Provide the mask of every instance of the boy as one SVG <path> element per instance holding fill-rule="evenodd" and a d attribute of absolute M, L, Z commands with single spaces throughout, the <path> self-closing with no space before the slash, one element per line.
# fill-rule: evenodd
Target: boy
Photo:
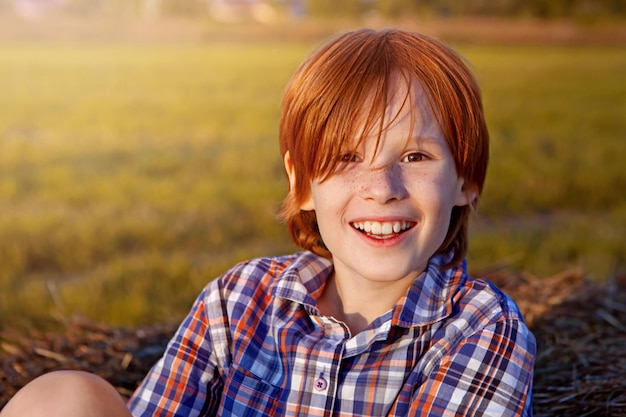
<path fill-rule="evenodd" d="M 288 256 L 247 260 L 207 285 L 159 361 L 127 404 L 134 416 L 389 416 L 456 415 L 531 416 L 531 392 L 535 342 L 514 302 L 487 281 L 470 279 L 466 274 L 467 222 L 483 188 L 488 158 L 488 134 L 483 115 L 480 92 L 470 71 L 456 53 L 437 41 L 422 35 L 391 29 L 379 31 L 361 30 L 343 34 L 317 50 L 296 72 L 285 90 L 280 129 L 280 143 L 290 187 L 281 212 L 293 240 L 306 251 Z M 74 381 L 91 377 L 74 373 L 48 377 Z M 98 385 L 83 397 L 104 398 Z M 45 380 L 30 392 L 42 392 Z"/>

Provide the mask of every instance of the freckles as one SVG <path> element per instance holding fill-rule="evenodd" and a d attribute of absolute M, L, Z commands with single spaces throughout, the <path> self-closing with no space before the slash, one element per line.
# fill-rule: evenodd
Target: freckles
<path fill-rule="evenodd" d="M 355 173 L 351 179 L 351 185 L 352 189 L 360 193 L 365 193 L 372 189 L 376 188 L 384 184 L 384 180 L 379 176 L 375 175 L 371 175 L 370 171 L 365 172 L 361 171 L 362 172 Z"/>
<path fill-rule="evenodd" d="M 358 191 L 363 191 L 367 186 L 368 182 L 363 172 L 351 172 L 345 173 L 342 180 L 343 186 L 347 189 Z"/>

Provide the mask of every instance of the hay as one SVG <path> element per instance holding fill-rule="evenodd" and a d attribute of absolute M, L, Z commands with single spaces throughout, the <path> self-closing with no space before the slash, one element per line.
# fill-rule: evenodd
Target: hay
<path fill-rule="evenodd" d="M 534 329 L 539 344 L 535 380 L 535 405 L 538 415 L 615 416 L 626 416 L 626 286 L 611 284 L 600 288 L 590 285 L 583 285 L 580 292 L 534 323 Z"/>
<path fill-rule="evenodd" d="M 491 278 L 496 282 L 517 301 L 537 339 L 538 349 L 536 361 L 533 395 L 535 417 L 560 416 L 626 416 L 626 276 L 617 276 L 611 281 L 602 285 L 587 281 L 579 271 L 571 271 L 543 279 L 521 275 L 513 279 L 495 273 Z"/>
<path fill-rule="evenodd" d="M 559 416 L 626 416 L 626 276 L 618 276 L 612 281 L 602 285 L 588 281 L 579 271 L 570 271 L 548 278 L 539 278 L 523 274 L 514 274 L 505 270 L 491 270 L 484 274 L 516 299 L 537 339 L 538 347 L 534 385 L 534 411 L 536 417 Z M 27 336 L 17 332 L 4 331 L 0 333 L 0 409 L 19 388 L 38 375 L 57 369 L 80 369 L 90 371 L 108 379 L 126 399 L 164 350 L 167 342 L 175 330 L 175 325 L 158 325 L 132 329 L 119 329 L 82 320 L 73 320 L 62 333 L 47 333 L 33 332 Z"/>
<path fill-rule="evenodd" d="M 115 328 L 75 318 L 67 327 L 65 333 L 45 333 L 33 331 L 28 336 L 12 331 L 0 332 L 0 410 L 17 390 L 34 378 L 47 372 L 60 369 L 87 370 L 101 376 L 113 384 L 121 395 L 126 398 L 130 396 L 139 382 L 163 353 L 167 343 L 175 329 L 174 325 L 166 326 L 158 325 L 139 328 L 134 330 Z"/>

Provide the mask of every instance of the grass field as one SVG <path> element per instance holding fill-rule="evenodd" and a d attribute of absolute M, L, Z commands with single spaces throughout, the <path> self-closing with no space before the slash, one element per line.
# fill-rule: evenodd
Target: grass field
<path fill-rule="evenodd" d="M 286 188 L 276 138 L 281 92 L 290 74 L 314 46 L 314 42 L 273 42 L 267 41 L 172 44 L 96 42 L 86 44 L 62 42 L 13 42 L 0 45 L 0 326 L 21 326 L 41 319 L 80 313 L 101 321 L 125 325 L 181 318 L 203 285 L 239 259 L 295 250 L 274 215 Z M 481 80 L 492 138 L 491 164 L 483 201 L 471 231 L 470 268 L 476 272 L 500 263 L 543 277 L 575 267 L 600 280 L 626 267 L 626 173 L 623 160 L 626 155 L 626 52 L 619 46 L 508 46 L 456 44 L 457 49 L 472 61 Z"/>

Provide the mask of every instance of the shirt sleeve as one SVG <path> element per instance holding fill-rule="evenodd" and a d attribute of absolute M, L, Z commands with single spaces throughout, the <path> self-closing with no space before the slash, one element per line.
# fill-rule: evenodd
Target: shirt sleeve
<path fill-rule="evenodd" d="M 206 314 L 211 306 L 211 288 L 207 287 L 201 294 L 169 343 L 163 356 L 150 371 L 129 401 L 128 406 L 134 417 L 147 416 L 206 416 L 215 415 L 219 405 L 223 384 L 218 365 L 218 352 L 227 350 L 227 341 L 219 333 L 222 328 L 222 334 L 226 333 L 225 318 L 223 314 Z M 213 289 L 213 297 L 219 291 Z M 215 337 L 212 337 L 215 328 Z"/>
<path fill-rule="evenodd" d="M 534 337 L 522 321 L 501 319 L 464 340 L 448 354 L 443 357 L 440 363 L 420 386 L 412 401 L 409 416 L 532 416 L 532 378 L 536 348 Z"/>

